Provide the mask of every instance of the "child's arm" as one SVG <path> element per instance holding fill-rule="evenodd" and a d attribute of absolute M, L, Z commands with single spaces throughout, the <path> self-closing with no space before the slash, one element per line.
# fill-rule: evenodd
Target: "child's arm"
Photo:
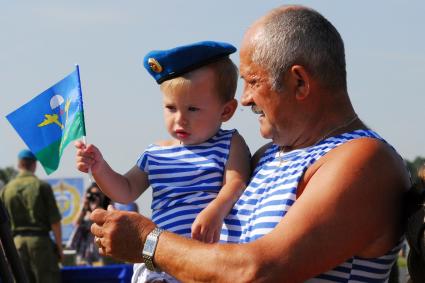
<path fill-rule="evenodd" d="M 148 175 L 136 166 L 129 170 L 126 174 L 122 175 L 113 170 L 104 159 L 99 149 L 95 146 L 90 144 L 86 146 L 83 142 L 78 141 L 74 144 L 77 149 L 76 159 L 77 169 L 87 173 L 90 169 L 97 184 L 106 195 L 114 201 L 122 203 L 126 203 L 136 200 L 149 186 Z"/>
<path fill-rule="evenodd" d="M 243 138 L 237 133 L 235 133 L 232 138 L 229 156 L 225 169 L 222 188 L 217 196 L 196 218 L 192 226 L 192 238 L 205 242 L 217 242 L 219 239 L 222 225 L 224 218 L 230 211 L 234 204 L 239 198 L 245 188 L 250 176 L 250 152 Z"/>

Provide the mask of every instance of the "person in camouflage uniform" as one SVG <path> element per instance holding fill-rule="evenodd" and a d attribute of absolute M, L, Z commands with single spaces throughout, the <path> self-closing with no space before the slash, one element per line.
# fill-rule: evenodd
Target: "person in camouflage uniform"
<path fill-rule="evenodd" d="M 53 190 L 49 184 L 38 179 L 34 174 L 36 169 L 37 159 L 31 151 L 27 150 L 22 150 L 18 156 L 18 165 L 19 173 L 16 178 L 10 181 L 3 189 L 0 196 L 9 215 L 12 233 L 14 238 L 14 242 L 30 282 L 42 283 L 61 282 L 59 263 L 63 257 L 61 241 L 61 215 L 54 197 Z M 52 229 L 56 243 L 56 246 L 48 235 Z"/>

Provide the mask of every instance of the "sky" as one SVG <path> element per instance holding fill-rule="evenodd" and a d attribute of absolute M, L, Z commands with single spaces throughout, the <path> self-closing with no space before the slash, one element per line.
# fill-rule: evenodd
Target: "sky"
<path fill-rule="evenodd" d="M 0 1 L 0 138 L 0 168 L 16 165 L 16 155 L 25 145 L 4 117 L 73 71 L 77 63 L 80 67 L 88 142 L 97 145 L 110 165 L 118 172 L 124 173 L 134 165 L 141 152 L 151 143 L 168 138 L 162 118 L 161 98 L 159 87 L 142 67 L 142 57 L 152 49 L 164 49 L 204 40 L 226 41 L 239 48 L 244 33 L 251 23 L 272 9 L 283 4 L 301 4 L 316 9 L 335 25 L 344 40 L 346 51 L 348 90 L 355 109 L 361 119 L 393 145 L 404 158 L 411 160 L 418 156 L 425 156 L 425 132 L 423 127 L 425 102 L 425 16 L 425 1 L 365 1 L 318 0 L 314 1 L 250 1 L 246 0 L 124 1 L 93 0 L 53 1 Z M 268 141 L 260 137 L 257 117 L 247 108 L 239 107 L 231 121 L 225 123 L 224 128 L 237 128 L 245 138 L 252 152 Z M 65 151 L 59 169 L 48 177 L 40 166 L 37 173 L 41 178 L 82 177 L 89 183 L 88 176 L 75 169 L 75 149 L 71 144 Z M 149 214 L 150 191 L 138 199 L 142 213 Z M 240 80 L 236 97 L 240 99 L 242 84 Z M 237 52 L 230 57 L 238 64 L 239 58 Z"/>

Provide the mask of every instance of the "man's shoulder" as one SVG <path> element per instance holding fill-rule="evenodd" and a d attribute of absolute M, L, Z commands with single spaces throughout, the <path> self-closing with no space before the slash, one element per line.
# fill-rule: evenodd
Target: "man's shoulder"
<path fill-rule="evenodd" d="M 353 177 L 361 178 L 364 176 L 371 177 L 372 174 L 375 179 L 379 179 L 388 180 L 384 183 L 394 182 L 398 179 L 397 183 L 404 183 L 408 188 L 409 180 L 409 174 L 402 158 L 391 145 L 380 139 L 367 137 L 350 140 L 330 151 L 321 158 L 317 165 L 317 169 L 326 165 L 328 170 L 321 170 L 330 174 L 341 171 L 339 168 L 345 167 L 350 168 L 350 174 L 353 170 Z"/>
<path fill-rule="evenodd" d="M 12 179 L 5 185 L 4 189 L 9 188 L 13 188 L 22 184 L 23 183 L 28 182 L 28 176 L 19 174 Z"/>
<path fill-rule="evenodd" d="M 325 154 L 323 160 L 325 162 L 338 160 L 346 158 L 348 156 L 358 159 L 361 158 L 369 159 L 382 158 L 394 158 L 400 161 L 402 160 L 400 156 L 393 147 L 384 141 L 380 139 L 372 137 L 362 137 L 349 140 L 337 146 Z"/>
<path fill-rule="evenodd" d="M 37 176 L 34 174 L 28 175 L 30 174 L 23 176 L 22 176 L 19 178 L 17 178 L 17 182 L 31 182 L 35 184 L 37 184 L 38 187 L 49 188 L 51 188 L 51 185 L 47 182 L 41 179 Z"/>
<path fill-rule="evenodd" d="M 39 180 L 36 176 L 32 175 L 23 175 L 21 174 L 16 176 L 16 177 L 9 181 L 3 189 L 1 194 L 2 198 L 8 198 L 13 197 L 17 194 L 21 194 L 19 192 L 23 188 L 25 188 L 25 191 L 29 192 L 30 191 L 38 190 L 39 188 Z"/>
<path fill-rule="evenodd" d="M 37 178 L 39 183 L 39 187 L 44 189 L 51 190 L 52 190 L 52 187 L 48 182 Z"/>
<path fill-rule="evenodd" d="M 13 185 L 18 186 L 22 185 L 23 183 L 30 184 L 31 184 L 31 187 L 37 188 L 43 190 L 52 190 L 52 189 L 51 185 L 47 182 L 37 177 L 36 175 L 32 174 L 26 174 L 28 175 L 19 176 L 13 180 L 15 180 L 15 181 Z"/>

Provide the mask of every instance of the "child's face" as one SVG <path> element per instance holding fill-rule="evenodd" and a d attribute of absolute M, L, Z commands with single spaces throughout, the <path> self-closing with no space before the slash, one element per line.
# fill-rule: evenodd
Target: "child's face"
<path fill-rule="evenodd" d="M 198 144 L 207 140 L 217 132 L 223 121 L 227 120 L 226 115 L 230 102 L 225 103 L 220 100 L 219 96 L 214 87 L 215 80 L 213 71 L 208 68 L 202 68 L 192 73 L 190 81 L 192 82 L 187 86 L 179 88 L 172 91 L 163 91 L 164 118 L 167 130 L 174 139 L 176 144 Z"/>

